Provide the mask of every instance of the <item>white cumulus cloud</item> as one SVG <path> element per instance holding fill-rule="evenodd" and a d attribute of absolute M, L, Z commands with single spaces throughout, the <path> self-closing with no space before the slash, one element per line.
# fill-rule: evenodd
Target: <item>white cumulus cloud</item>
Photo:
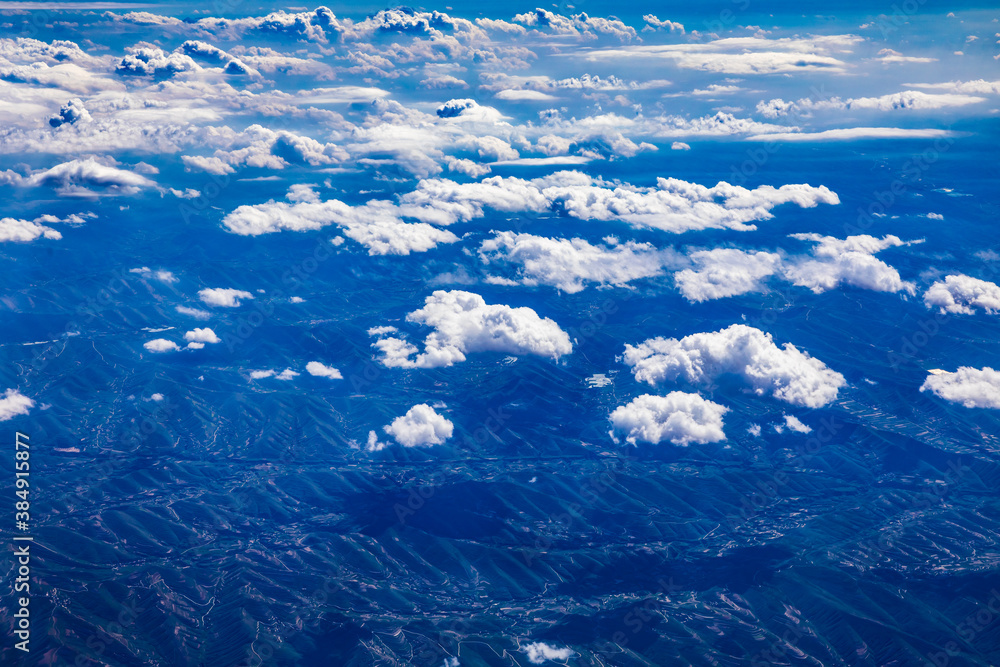
<path fill-rule="evenodd" d="M 48 239 L 57 240 L 62 238 L 61 233 L 51 228 L 33 221 L 11 218 L 1 218 L 0 223 L 0 242 L 29 242 L 42 237 Z"/>
<path fill-rule="evenodd" d="M 8 388 L 0 400 L 0 421 L 7 421 L 18 415 L 26 415 L 35 404 L 33 400 L 22 394 L 16 389 Z"/>
<path fill-rule="evenodd" d="M 569 293 L 580 292 L 588 283 L 622 286 L 633 280 L 662 275 L 664 265 L 674 257 L 674 253 L 658 250 L 648 243 L 629 242 L 612 246 L 593 245 L 583 239 L 559 239 L 509 232 L 499 232 L 494 238 L 485 240 L 480 246 L 479 257 L 486 264 L 511 264 L 518 267 L 517 280 L 526 285 L 550 285 Z"/>
<path fill-rule="evenodd" d="M 716 332 L 698 333 L 679 339 L 652 338 L 636 346 L 626 344 L 624 359 L 637 380 L 655 384 L 680 378 L 696 383 L 706 383 L 724 374 L 735 374 L 749 384 L 758 395 L 770 394 L 780 400 L 796 405 L 820 408 L 836 399 L 839 388 L 846 384 L 844 377 L 790 343 L 785 343 L 780 349 L 773 341 L 771 335 L 746 325 L 736 324 Z"/>
<path fill-rule="evenodd" d="M 963 274 L 947 275 L 944 281 L 937 281 L 928 288 L 923 297 L 924 303 L 928 308 L 937 307 L 943 312 L 973 315 L 978 307 L 989 314 L 995 314 L 1000 312 L 1000 286 L 991 282 L 974 278 Z"/>
<path fill-rule="evenodd" d="M 791 430 L 799 433 L 806 434 L 812 432 L 812 428 L 804 423 L 796 417 L 792 415 L 784 415 L 785 425 Z"/>
<path fill-rule="evenodd" d="M 873 256 L 886 248 L 904 246 L 914 242 L 903 242 L 896 236 L 888 235 L 880 239 L 867 235 L 850 236 L 843 240 L 812 233 L 791 234 L 792 238 L 815 243 L 814 258 L 786 266 L 784 271 L 785 277 L 796 285 L 807 287 L 817 293 L 833 289 L 842 284 L 872 290 L 892 293 L 903 291 L 915 295 L 915 284 L 902 280 L 897 270 Z"/>
<path fill-rule="evenodd" d="M 542 664 L 548 661 L 567 661 L 574 653 L 569 647 L 560 648 L 541 642 L 534 642 L 526 646 L 524 650 L 527 654 L 528 661 L 534 664 Z"/>
<path fill-rule="evenodd" d="M 540 317 L 532 308 L 489 304 L 479 295 L 464 291 L 449 291 L 436 291 L 425 299 L 424 307 L 407 315 L 407 322 L 433 327 L 433 331 L 424 339 L 424 351 L 420 352 L 416 346 L 399 337 L 384 337 L 372 344 L 381 352 L 381 362 L 388 367 L 425 368 L 449 366 L 466 360 L 466 354 L 490 351 L 512 354 L 530 354 L 555 359 L 572 352 L 569 336 L 552 319 Z"/>
<path fill-rule="evenodd" d="M 236 234 L 253 236 L 286 230 L 297 231 L 312 231 L 334 224 L 344 227 L 345 235 L 368 248 L 370 255 L 405 255 L 429 250 L 442 243 L 454 243 L 459 239 L 451 232 L 437 228 L 425 222 L 408 223 L 401 220 L 401 211 L 392 202 L 372 201 L 360 206 L 351 206 L 338 200 L 303 200 L 301 189 L 292 195 L 300 201 L 293 203 L 271 201 L 263 204 L 240 206 L 224 218 L 223 225 Z"/>
<path fill-rule="evenodd" d="M 342 379 L 342 375 L 340 371 L 334 367 L 328 366 L 318 361 L 311 361 L 306 364 L 306 370 L 311 376 L 323 377 L 331 379 Z"/>
<path fill-rule="evenodd" d="M 627 441 L 633 443 L 640 441 L 656 444 L 664 440 L 683 446 L 693 443 L 703 444 L 725 440 L 722 416 L 729 409 L 707 400 L 696 394 L 674 391 L 665 396 L 641 395 L 629 403 L 614 410 L 609 416 L 615 431 L 624 432 Z"/>
<path fill-rule="evenodd" d="M 433 408 L 426 404 L 417 404 L 408 410 L 406 414 L 395 419 L 383 429 L 388 435 L 392 436 L 397 443 L 405 447 L 422 447 L 442 444 L 452 436 L 454 428 L 452 422 L 435 412 Z M 369 449 L 381 449 L 377 444 Z"/>
<path fill-rule="evenodd" d="M 232 288 L 207 288 L 199 291 L 198 293 L 200 300 L 211 306 L 218 307 L 238 307 L 243 299 L 254 299 L 253 295 L 249 292 Z"/>
<path fill-rule="evenodd" d="M 750 252 L 734 249 L 719 249 L 694 251 L 690 256 L 696 267 L 675 273 L 674 277 L 681 294 L 690 301 L 698 302 L 742 294 L 761 290 L 765 279 L 779 271 L 782 262 L 779 254 L 764 252 Z"/>
<path fill-rule="evenodd" d="M 929 391 L 942 399 L 960 404 L 967 408 L 983 408 L 1000 409 L 1000 372 L 989 367 L 978 369 L 970 367 L 959 367 L 955 373 L 946 372 L 929 375 L 921 387 L 920 391 Z"/>
<path fill-rule="evenodd" d="M 400 206 L 403 212 L 418 219 L 444 225 L 482 217 L 486 208 L 508 213 L 527 211 L 540 212 L 558 210 L 569 216 L 585 220 L 620 220 L 638 227 L 647 227 L 674 233 L 705 229 L 755 230 L 754 222 L 772 218 L 771 208 L 791 202 L 803 208 L 840 203 L 837 195 L 824 186 L 813 187 L 807 184 L 784 185 L 777 188 L 766 185 L 751 190 L 724 182 L 708 187 L 672 178 L 658 178 L 656 187 L 640 187 L 627 184 L 610 184 L 577 171 L 561 171 L 542 178 L 527 180 L 514 177 L 489 177 L 477 183 L 458 183 L 445 179 L 426 179 L 420 182 L 416 190 L 401 197 Z"/>
<path fill-rule="evenodd" d="M 222 341 L 211 328 L 205 328 L 196 328 L 185 333 L 184 338 L 188 343 L 187 347 L 190 349 L 202 349 L 207 344 L 215 344 Z"/>
<path fill-rule="evenodd" d="M 158 353 L 162 353 L 176 351 L 180 349 L 175 342 L 165 339 L 159 338 L 161 339 L 154 339 L 144 343 L 143 347 L 151 352 Z"/>

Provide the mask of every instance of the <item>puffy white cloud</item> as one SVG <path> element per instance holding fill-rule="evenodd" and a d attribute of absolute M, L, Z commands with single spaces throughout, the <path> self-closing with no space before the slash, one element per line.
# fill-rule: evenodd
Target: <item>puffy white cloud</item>
<path fill-rule="evenodd" d="M 468 159 L 461 159 L 446 155 L 445 160 L 449 171 L 463 174 L 472 178 L 480 178 L 491 172 L 491 167 L 488 165 L 480 164 Z"/>
<path fill-rule="evenodd" d="M 642 17 L 647 26 L 643 28 L 643 32 L 659 30 L 665 30 L 669 32 L 678 32 L 685 35 L 685 29 L 682 23 L 666 20 L 662 20 L 653 14 L 647 14 Z"/>
<path fill-rule="evenodd" d="M 673 115 L 665 115 L 642 119 L 629 133 L 659 138 L 688 137 L 699 137 L 704 138 L 741 136 L 751 138 L 761 135 L 768 136 L 781 133 L 796 133 L 801 129 L 797 126 L 787 126 L 762 123 L 746 118 L 738 118 L 726 111 L 720 111 L 713 115 L 695 118 Z"/>
<path fill-rule="evenodd" d="M 976 308 L 980 308 L 990 315 L 1000 312 L 1000 286 L 994 283 L 978 279 L 962 274 L 946 276 L 945 281 L 938 281 L 932 284 L 923 295 L 924 304 L 929 308 L 938 307 L 943 312 L 967 314 L 971 315 L 975 313 Z"/>
<path fill-rule="evenodd" d="M 432 89 L 465 89 L 469 87 L 465 81 L 452 75 L 439 75 L 425 78 L 418 84 L 421 88 Z"/>
<path fill-rule="evenodd" d="M 648 243 L 629 242 L 612 246 L 593 245 L 583 239 L 556 239 L 510 232 L 499 232 L 494 238 L 485 240 L 479 248 L 479 257 L 486 264 L 518 264 L 517 279 L 525 285 L 550 285 L 569 293 L 575 293 L 584 289 L 586 283 L 622 286 L 633 280 L 662 275 L 664 265 L 674 259 L 676 253 L 658 250 Z"/>
<path fill-rule="evenodd" d="M 967 408 L 983 408 L 1000 409 L 1000 372 L 989 367 L 978 369 L 970 367 L 959 367 L 955 373 L 941 372 L 930 374 L 920 388 L 920 391 L 929 391 L 942 399 L 960 404 Z"/>
<path fill-rule="evenodd" d="M 48 239 L 57 240 L 62 238 L 61 233 L 51 228 L 33 221 L 11 218 L 0 218 L 0 242 L 29 242 L 42 237 Z"/>
<path fill-rule="evenodd" d="M 19 415 L 27 415 L 31 409 L 36 404 L 33 400 L 22 394 L 16 389 L 8 388 L 0 400 L 0 422 L 9 420 Z"/>
<path fill-rule="evenodd" d="M 436 291 L 426 298 L 424 307 L 407 315 L 407 322 L 433 327 L 433 331 L 424 339 L 424 351 L 398 337 L 384 337 L 372 344 L 381 352 L 381 362 L 388 367 L 425 368 L 449 366 L 466 360 L 466 354 L 490 351 L 519 355 L 530 354 L 556 359 L 573 351 L 569 336 L 552 319 L 539 317 L 532 308 L 489 304 L 479 295 L 463 291 Z"/>
<path fill-rule="evenodd" d="M 671 149 L 674 150 L 687 151 L 691 149 L 690 145 L 686 143 L 682 142 L 673 142 L 671 145 Z"/>
<path fill-rule="evenodd" d="M 521 155 L 507 142 L 494 136 L 476 137 L 467 136 L 458 141 L 457 145 L 463 148 L 475 150 L 481 159 L 487 159 L 493 161 L 509 161 L 517 159 Z"/>
<path fill-rule="evenodd" d="M 93 119 L 85 107 L 83 101 L 79 98 L 72 98 L 61 106 L 59 113 L 49 119 L 49 124 L 53 127 L 58 127 L 67 123 L 71 124 L 79 122 L 88 122 Z"/>
<path fill-rule="evenodd" d="M 338 369 L 331 366 L 328 366 L 318 361 L 311 361 L 306 364 L 306 370 L 311 376 L 323 377 L 331 379 L 342 379 L 343 377 L 341 373 Z"/>
<path fill-rule="evenodd" d="M 253 295 L 249 292 L 232 288 L 207 288 L 199 291 L 197 296 L 205 303 L 214 307 L 229 307 L 231 308 L 240 306 L 243 299 L 254 299 Z"/>
<path fill-rule="evenodd" d="M 903 242 L 896 236 L 888 235 L 880 239 L 867 235 L 850 236 L 843 240 L 812 233 L 792 234 L 795 239 L 817 243 L 813 259 L 787 265 L 784 270 L 785 277 L 796 285 L 808 287 L 817 293 L 833 289 L 842 284 L 861 288 L 893 293 L 903 291 L 915 295 L 915 285 L 902 280 L 897 270 L 872 256 L 886 248 L 903 246 L 914 242 Z"/>
<path fill-rule="evenodd" d="M 11 62 L 26 64 L 38 62 L 44 62 L 48 64 L 56 64 L 66 62 L 72 62 L 90 66 L 98 66 L 102 64 L 101 59 L 90 56 L 74 42 L 67 40 L 55 40 L 47 42 L 31 38 L 19 37 L 14 39 L 8 38 L 0 38 L 0 57 Z"/>
<path fill-rule="evenodd" d="M 222 341 L 211 328 L 205 328 L 196 328 L 185 333 L 184 338 L 188 343 L 187 347 L 190 349 L 202 349 L 207 344 L 216 344 Z"/>
<path fill-rule="evenodd" d="M 785 426 L 791 430 L 799 433 L 806 434 L 812 432 L 813 429 L 804 423 L 796 417 L 792 415 L 784 415 Z"/>
<path fill-rule="evenodd" d="M 74 195 L 94 194 L 88 188 L 99 188 L 108 193 L 130 195 L 138 193 L 142 187 L 155 187 L 155 183 L 140 174 L 100 163 L 94 158 L 74 160 L 56 165 L 48 169 L 40 171 L 20 180 L 20 185 L 31 186 L 48 186 L 58 188 L 61 194 Z"/>
<path fill-rule="evenodd" d="M 184 155 L 181 159 L 187 170 L 198 170 L 215 175 L 222 175 L 235 173 L 235 169 L 220 158 L 216 157 L 194 156 L 188 156 Z"/>
<path fill-rule="evenodd" d="M 535 642 L 525 646 L 528 660 L 533 664 L 542 664 L 547 661 L 567 661 L 574 653 L 569 647 L 560 648 L 541 642 Z"/>
<path fill-rule="evenodd" d="M 232 173 L 234 167 L 245 167 L 264 168 L 280 170 L 290 165 L 322 166 L 340 163 L 348 158 L 347 152 L 333 143 L 321 143 L 309 137 L 298 135 L 285 130 L 275 131 L 254 123 L 241 133 L 229 137 L 226 148 L 216 150 L 213 156 L 181 156 L 187 169 L 198 169 L 217 174 Z"/>
<path fill-rule="evenodd" d="M 119 74 L 148 75 L 171 75 L 175 73 L 201 69 L 189 56 L 179 53 L 167 53 L 158 48 L 140 47 L 130 47 L 126 49 L 127 53 L 115 68 Z"/>
<path fill-rule="evenodd" d="M 477 18 L 475 21 L 476 25 L 488 31 L 492 31 L 512 35 L 520 36 L 526 34 L 527 29 L 522 26 L 499 19 Z"/>
<path fill-rule="evenodd" d="M 346 30 L 346 26 L 326 7 L 320 7 L 313 11 L 290 13 L 281 10 L 259 17 L 222 18 L 210 17 L 188 22 L 173 17 L 163 16 L 144 11 L 129 12 L 118 16 L 110 11 L 103 14 L 103 18 L 119 23 L 152 26 L 173 32 L 192 32 L 202 34 L 213 34 L 233 41 L 255 32 L 272 35 L 285 35 L 292 38 L 324 43 Z"/>
<path fill-rule="evenodd" d="M 382 428 L 386 433 L 394 438 L 397 443 L 405 447 L 424 447 L 442 444 L 452 436 L 454 428 L 452 422 L 435 412 L 433 408 L 426 404 L 417 404 L 408 410 L 406 414 L 396 418 L 388 425 Z M 384 448 L 384 443 L 370 442 L 369 450 L 377 450 Z"/>
<path fill-rule="evenodd" d="M 684 446 L 694 443 L 703 444 L 725 440 L 722 417 L 728 408 L 707 400 L 696 394 L 674 391 L 665 396 L 641 395 L 626 405 L 618 407 L 611 413 L 610 418 L 615 431 L 624 432 L 627 441 L 633 443 L 641 441 L 655 444 L 667 439 L 674 444 Z"/>
<path fill-rule="evenodd" d="M 763 290 L 763 281 L 780 270 L 782 260 L 778 254 L 765 252 L 750 252 L 734 249 L 720 249 L 694 251 L 689 257 L 695 263 L 696 269 L 686 269 L 674 274 L 675 281 L 682 295 L 690 301 L 699 302 Z"/>
<path fill-rule="evenodd" d="M 746 325 L 736 324 L 716 332 L 692 334 L 681 339 L 652 338 L 636 346 L 626 345 L 624 359 L 637 380 L 654 384 L 683 378 L 694 383 L 707 383 L 724 374 L 736 374 L 749 384 L 758 395 L 771 394 L 777 399 L 796 405 L 820 407 L 836 399 L 839 388 L 846 384 L 844 377 L 790 343 L 786 343 L 780 348 L 774 343 L 770 334 Z"/>
<path fill-rule="evenodd" d="M 824 186 L 814 187 L 807 185 L 763 186 L 750 190 L 723 182 L 711 188 L 675 179 L 657 178 L 657 188 L 641 190 L 618 187 L 612 189 L 582 186 L 546 189 L 574 218 L 607 220 L 618 218 L 639 226 L 645 226 L 677 233 L 689 230 L 713 228 L 726 228 L 744 231 L 757 229 L 749 222 L 771 218 L 770 209 L 783 203 L 794 203 L 802 207 L 813 207 L 820 203 L 839 204 L 839 197 Z"/>
<path fill-rule="evenodd" d="M 505 118 L 500 112 L 491 107 L 480 105 L 477 101 L 470 98 L 457 98 L 448 101 L 437 108 L 435 112 L 440 119 L 452 119 L 456 121 L 470 121 L 491 123 L 499 121 Z M 386 109 L 394 108 L 387 105 Z"/>
<path fill-rule="evenodd" d="M 424 252 L 444 243 L 455 243 L 459 238 L 452 233 L 423 222 L 407 223 L 400 219 L 400 210 L 390 202 L 372 201 L 365 205 L 353 207 L 338 200 L 323 201 L 300 201 L 292 204 L 272 201 L 262 204 L 240 206 L 223 218 L 223 225 L 236 234 L 253 236 L 286 230 L 299 231 L 312 231 L 334 224 L 344 227 L 345 235 L 368 248 L 370 255 L 407 255 L 413 252 Z"/>
<path fill-rule="evenodd" d="M 293 184 L 286 195 L 287 200 L 296 203 L 304 202 L 313 203 L 317 203 L 321 200 L 318 194 L 314 189 L 314 185 L 310 184 Z"/>
<path fill-rule="evenodd" d="M 170 340 L 159 338 L 161 339 L 154 339 L 144 343 L 143 347 L 153 353 L 161 353 L 177 351 L 180 349 L 177 344 Z"/>
<path fill-rule="evenodd" d="M 782 204 L 794 203 L 801 207 L 813 207 L 821 203 L 840 204 L 837 195 L 824 186 L 815 187 L 808 185 L 760 186 L 752 190 L 722 182 L 711 188 L 671 178 L 658 178 L 656 187 L 647 188 L 623 184 L 609 184 L 577 171 L 560 171 L 546 177 L 530 180 L 513 177 L 491 177 L 476 183 L 458 183 L 445 179 L 426 179 L 420 182 L 416 190 L 400 197 L 400 208 L 406 215 L 437 224 L 450 224 L 482 217 L 486 208 L 506 212 L 559 210 L 570 216 L 587 220 L 621 220 L 637 226 L 653 228 L 675 233 L 705 229 L 732 229 L 748 232 L 757 228 L 752 222 L 772 218 L 771 209 Z"/>
<path fill-rule="evenodd" d="M 586 13 L 582 13 L 568 17 L 539 8 L 533 11 L 515 15 L 513 21 L 538 30 L 543 30 L 565 35 L 583 35 L 615 37 L 623 41 L 629 41 L 636 36 L 636 31 L 631 27 L 616 19 L 594 18 L 589 17 Z"/>
<path fill-rule="evenodd" d="M 756 107 L 757 112 L 767 118 L 774 119 L 787 115 L 791 110 L 800 108 L 795 102 L 787 101 L 778 98 L 767 101 L 759 101 Z"/>
<path fill-rule="evenodd" d="M 222 66 L 224 72 L 231 75 L 246 75 L 260 77 L 259 72 L 228 52 L 215 46 L 199 40 L 188 40 L 182 44 L 178 50 L 183 51 L 186 55 L 200 57 Z"/>

